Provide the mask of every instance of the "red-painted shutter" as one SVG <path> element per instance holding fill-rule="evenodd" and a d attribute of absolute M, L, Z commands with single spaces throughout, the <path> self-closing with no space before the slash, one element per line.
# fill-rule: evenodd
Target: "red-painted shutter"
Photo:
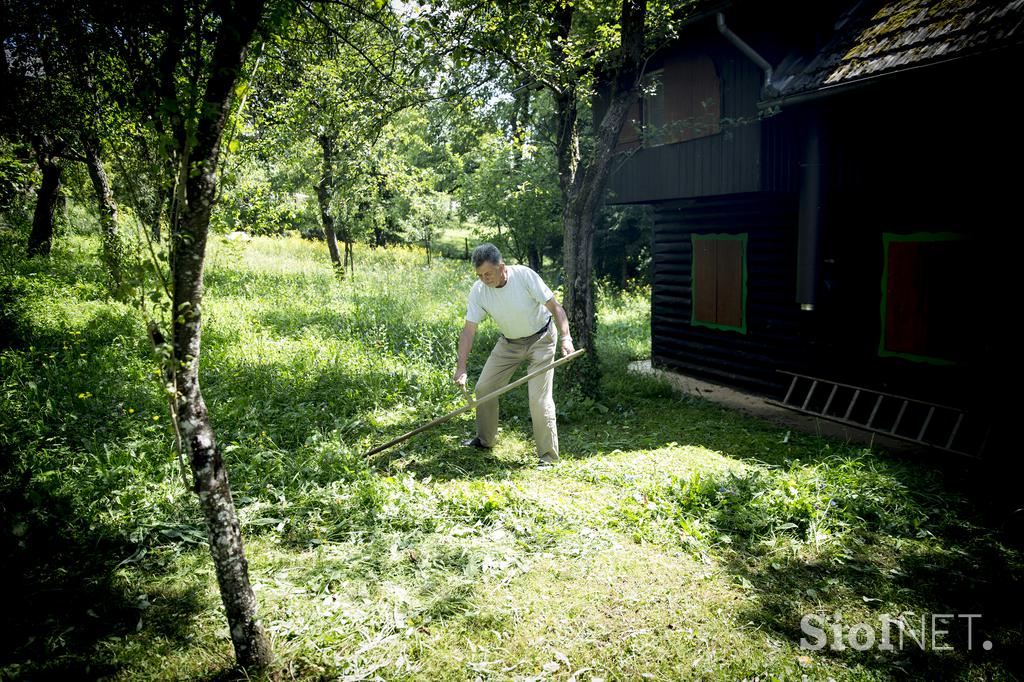
<path fill-rule="evenodd" d="M 889 244 L 886 319 L 886 348 L 894 352 L 917 353 L 927 344 L 927 330 L 924 324 L 926 301 L 920 279 L 922 266 L 920 244 L 915 242 L 894 242 Z"/>
<path fill-rule="evenodd" d="M 718 324 L 737 327 L 742 326 L 743 300 L 743 242 L 735 240 L 718 240 L 717 245 L 717 309 L 716 320 Z"/>
<path fill-rule="evenodd" d="M 717 316 L 717 240 L 699 239 L 694 241 L 693 276 L 693 300 L 695 320 L 716 324 Z"/>
<path fill-rule="evenodd" d="M 969 278 L 961 270 L 964 249 L 969 248 L 963 241 L 950 240 L 946 241 L 890 242 L 887 255 L 888 271 L 886 290 L 885 349 L 892 352 L 947 359 L 958 358 L 969 332 L 964 327 L 963 319 L 972 308 Z"/>

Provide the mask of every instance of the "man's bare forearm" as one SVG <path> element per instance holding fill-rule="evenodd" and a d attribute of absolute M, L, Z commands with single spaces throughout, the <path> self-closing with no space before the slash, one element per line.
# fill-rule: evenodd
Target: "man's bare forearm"
<path fill-rule="evenodd" d="M 571 338 L 567 317 L 561 305 L 556 303 L 554 315 L 559 334 L 562 339 Z"/>
<path fill-rule="evenodd" d="M 555 319 L 560 336 L 560 342 L 563 355 L 571 354 L 575 350 L 569 328 L 567 317 L 562 307 L 556 299 L 552 296 L 545 304 L 545 306 Z"/>
<path fill-rule="evenodd" d="M 456 383 L 464 384 L 468 358 L 474 340 L 476 325 L 467 321 L 460 334 L 458 344 L 458 348 L 457 367 L 452 376 Z M 460 382 L 460 374 L 463 378 Z"/>

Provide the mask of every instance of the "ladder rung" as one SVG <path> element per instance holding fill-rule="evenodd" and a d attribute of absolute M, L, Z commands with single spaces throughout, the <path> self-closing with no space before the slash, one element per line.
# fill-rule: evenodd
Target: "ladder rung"
<path fill-rule="evenodd" d="M 900 408 L 899 412 L 895 421 L 890 431 L 892 433 L 896 433 L 902 420 L 906 410 L 908 406 L 908 401 L 904 400 Z"/>
<path fill-rule="evenodd" d="M 861 394 L 861 389 L 856 389 L 846 412 L 843 419 L 849 419 L 855 405 L 857 401 Z"/>
<path fill-rule="evenodd" d="M 786 395 L 783 401 L 784 403 L 789 404 L 790 400 L 798 382 L 800 378 L 799 376 L 794 376 L 792 380 Z"/>
<path fill-rule="evenodd" d="M 801 409 L 806 410 L 808 405 L 819 382 L 815 380 L 809 390 Z"/>
<path fill-rule="evenodd" d="M 954 427 L 947 442 L 946 447 L 948 449 L 952 449 L 952 445 L 954 440 L 963 421 L 964 413 L 960 412 L 958 416 Z"/>
<path fill-rule="evenodd" d="M 992 427 L 990 426 L 985 430 L 985 434 L 975 454 L 979 457 L 983 455 L 987 447 L 989 438 L 992 432 Z"/>
<path fill-rule="evenodd" d="M 930 407 L 923 424 L 918 434 L 917 439 L 923 442 L 925 433 L 935 412 L 935 406 Z"/>
<path fill-rule="evenodd" d="M 830 407 L 836 394 L 839 387 L 838 385 L 833 385 L 832 391 L 831 391 L 828 399 L 822 412 L 822 414 L 827 415 Z"/>
<path fill-rule="evenodd" d="M 873 423 L 884 397 L 883 395 L 879 395 L 873 408 L 868 421 L 867 424 L 868 427 L 873 428 Z"/>

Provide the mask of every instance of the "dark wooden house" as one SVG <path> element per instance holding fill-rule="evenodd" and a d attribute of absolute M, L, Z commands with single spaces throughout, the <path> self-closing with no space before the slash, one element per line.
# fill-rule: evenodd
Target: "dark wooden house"
<path fill-rule="evenodd" d="M 738 1 L 704 4 L 685 26 L 679 41 L 650 60 L 641 98 L 620 136 L 621 158 L 610 181 L 609 203 L 653 206 L 652 363 L 656 365 L 756 391 L 795 408 L 962 453 L 991 456 L 991 433 L 1013 365 L 1009 335 L 1021 194 L 1022 126 L 1015 97 L 1024 78 L 1024 1 L 896 0 L 777 2 Z"/>

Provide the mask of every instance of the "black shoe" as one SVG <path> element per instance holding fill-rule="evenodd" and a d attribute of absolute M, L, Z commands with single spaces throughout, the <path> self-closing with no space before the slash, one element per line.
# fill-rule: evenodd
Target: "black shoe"
<path fill-rule="evenodd" d="M 477 449 L 484 450 L 488 450 L 492 449 L 492 448 L 483 444 L 477 436 L 473 438 L 468 440 L 463 441 L 462 445 L 466 447 L 473 447 Z"/>

